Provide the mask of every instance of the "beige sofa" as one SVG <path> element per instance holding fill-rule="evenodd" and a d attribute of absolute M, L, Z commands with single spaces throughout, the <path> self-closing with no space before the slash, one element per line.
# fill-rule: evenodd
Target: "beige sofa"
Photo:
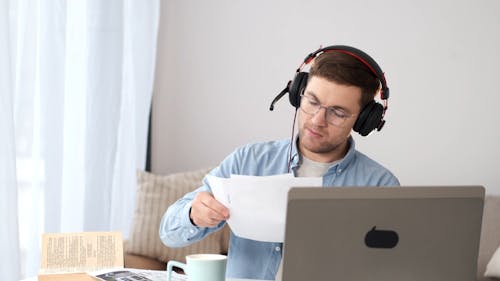
<path fill-rule="evenodd" d="M 129 240 L 125 242 L 125 267 L 164 270 L 169 260 L 185 261 L 184 257 L 191 253 L 228 253 L 229 230 L 227 226 L 220 231 L 211 235 L 202 241 L 184 248 L 172 249 L 163 245 L 159 239 L 158 230 L 161 217 L 168 206 L 186 193 L 200 186 L 203 176 L 211 169 L 207 168 L 193 171 L 162 176 L 139 171 L 137 175 L 138 182 L 137 187 L 137 200 L 132 228 Z M 500 247 L 500 196 L 487 195 L 485 201 L 481 239 L 478 263 L 477 281 L 489 281 L 494 279 L 483 277 L 486 267 L 496 249 Z"/>

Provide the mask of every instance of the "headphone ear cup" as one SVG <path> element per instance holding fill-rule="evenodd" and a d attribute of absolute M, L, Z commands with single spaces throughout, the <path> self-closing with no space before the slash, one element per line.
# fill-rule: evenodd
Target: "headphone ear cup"
<path fill-rule="evenodd" d="M 361 136 L 366 136 L 372 131 L 380 126 L 382 121 L 384 108 L 381 104 L 376 102 L 373 100 L 369 103 L 368 103 L 360 113 L 353 127 L 354 131 L 358 132 Z"/>
<path fill-rule="evenodd" d="M 291 82 L 289 88 L 289 99 L 291 104 L 297 109 L 300 105 L 300 101 L 301 97 L 300 96 L 307 84 L 308 78 L 308 73 L 306 72 L 298 72 L 295 76 L 293 80 Z"/>

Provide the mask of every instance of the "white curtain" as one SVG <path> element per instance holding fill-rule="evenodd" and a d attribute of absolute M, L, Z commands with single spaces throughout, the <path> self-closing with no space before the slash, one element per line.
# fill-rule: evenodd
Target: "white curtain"
<path fill-rule="evenodd" d="M 0 245 L 3 257 L 0 263 L 0 276 L 2 280 L 18 280 L 20 271 L 19 256 L 18 222 L 17 217 L 17 196 L 16 179 L 14 131 L 13 112 L 12 85 L 11 86 L 12 79 L 11 75 L 12 67 L 10 53 L 7 5 L 6 1 L 0 0 L 0 220 L 2 223 L 0 234 Z"/>
<path fill-rule="evenodd" d="M 153 86 L 157 34 L 159 18 L 159 0 L 138 1 L 128 0 L 0 0 L 0 85 L 1 89 L 0 108 L 0 181 L 0 218 L 3 224 L 0 234 L 0 247 L 5 250 L 0 268 L 1 280 L 16 280 L 37 274 L 40 264 L 40 239 L 43 232 L 106 231 L 119 229 L 127 238 L 135 199 L 135 170 L 145 168 L 147 129 Z"/>

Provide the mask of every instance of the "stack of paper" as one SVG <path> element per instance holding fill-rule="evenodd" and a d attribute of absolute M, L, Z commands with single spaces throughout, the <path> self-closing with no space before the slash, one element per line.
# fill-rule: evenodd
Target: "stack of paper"
<path fill-rule="evenodd" d="M 322 178 L 295 177 L 291 174 L 283 174 L 285 175 L 265 176 L 251 176 L 233 175 L 229 178 L 220 178 L 209 175 L 207 177 L 215 198 L 230 210 L 230 217 L 227 222 L 235 235 L 245 238 L 259 241 L 270 242 L 284 242 L 284 239 L 287 199 L 288 192 L 291 187 L 316 187 L 322 185 Z"/>

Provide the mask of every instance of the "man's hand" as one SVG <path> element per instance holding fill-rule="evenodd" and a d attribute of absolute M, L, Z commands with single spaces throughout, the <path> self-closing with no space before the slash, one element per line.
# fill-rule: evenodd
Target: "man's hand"
<path fill-rule="evenodd" d="M 229 209 L 228 209 L 214 198 L 212 194 L 208 192 L 199 192 L 195 197 L 192 203 L 190 214 L 190 218 L 193 223 L 197 226 L 202 227 L 213 227 L 217 226 L 220 222 L 229 218 Z"/>

